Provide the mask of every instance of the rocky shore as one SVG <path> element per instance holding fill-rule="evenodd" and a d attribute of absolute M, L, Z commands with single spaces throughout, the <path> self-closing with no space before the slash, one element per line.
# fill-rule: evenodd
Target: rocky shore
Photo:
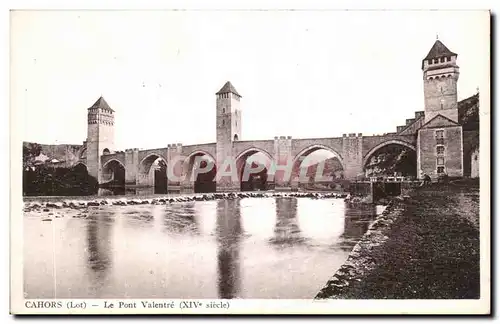
<path fill-rule="evenodd" d="M 348 194 L 332 193 L 300 192 L 240 192 L 238 193 L 218 193 L 196 194 L 173 196 L 169 196 L 150 198 L 138 198 L 124 197 L 114 198 L 108 197 L 101 199 L 85 200 L 65 199 L 63 198 L 59 201 L 55 201 L 51 198 L 46 201 L 42 198 L 37 199 L 24 202 L 24 212 L 28 212 L 39 211 L 48 212 L 54 209 L 61 209 L 65 208 L 74 209 L 85 209 L 89 207 L 110 205 L 119 206 L 154 204 L 152 205 L 181 203 L 195 201 L 206 201 L 226 199 L 287 197 L 319 199 L 334 198 L 340 198 L 349 199 Z"/>
<path fill-rule="evenodd" d="M 393 199 L 383 213 L 376 218 L 360 241 L 353 249 L 345 263 L 333 276 L 314 298 L 317 299 L 464 299 L 479 298 L 479 190 L 477 184 L 435 184 L 417 189 L 406 196 Z"/>

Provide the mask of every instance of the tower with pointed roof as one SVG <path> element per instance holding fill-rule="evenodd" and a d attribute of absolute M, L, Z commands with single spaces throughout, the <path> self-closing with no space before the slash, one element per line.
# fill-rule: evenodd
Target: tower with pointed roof
<path fill-rule="evenodd" d="M 232 153 L 233 142 L 241 140 L 242 132 L 240 102 L 241 96 L 232 84 L 228 80 L 221 89 L 216 94 L 216 134 L 217 166 L 221 165 Z M 224 186 L 224 180 L 217 184 L 218 189 Z M 227 186 L 231 186 L 231 184 L 227 184 Z"/>
<path fill-rule="evenodd" d="M 114 112 L 101 95 L 101 97 L 88 109 L 88 131 L 86 144 L 87 148 L 86 159 L 87 157 L 87 167 L 89 174 L 93 176 L 101 182 L 100 178 L 102 173 L 101 156 L 107 154 L 114 152 Z"/>
<path fill-rule="evenodd" d="M 424 85 L 425 107 L 425 118 L 424 123 L 419 129 L 417 133 L 417 174 L 420 179 L 428 175 L 431 179 L 437 179 L 442 176 L 457 177 L 463 177 L 463 130 L 458 120 L 457 84 L 459 76 L 459 68 L 456 62 L 457 54 L 452 52 L 440 41 L 436 41 L 422 63 Z"/>
<path fill-rule="evenodd" d="M 227 141 L 229 142 L 241 140 L 241 119 L 240 102 L 241 96 L 229 81 L 216 93 L 217 99 L 216 103 L 217 115 L 217 142 L 222 141 Z"/>
<path fill-rule="evenodd" d="M 457 84 L 459 76 L 459 68 L 457 64 L 457 54 L 449 50 L 440 40 L 436 40 L 426 57 L 422 60 L 422 65 L 424 85 L 425 115 L 425 122 L 429 121 L 439 114 L 452 120 L 458 122 Z"/>

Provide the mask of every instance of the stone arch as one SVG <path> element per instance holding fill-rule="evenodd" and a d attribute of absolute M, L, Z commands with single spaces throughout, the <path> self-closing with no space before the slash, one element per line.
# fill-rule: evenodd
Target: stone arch
<path fill-rule="evenodd" d="M 150 153 L 147 155 L 140 161 L 139 166 L 139 171 L 149 173 L 150 169 L 152 165 L 156 160 L 160 158 L 161 159 L 166 163 L 167 163 L 167 159 L 160 154 L 156 153 Z"/>
<path fill-rule="evenodd" d="M 373 155 L 379 150 L 387 146 L 392 145 L 397 145 L 405 147 L 411 149 L 415 154 L 416 152 L 416 148 L 414 145 L 404 141 L 395 139 L 391 139 L 378 144 L 372 148 L 367 152 L 363 158 L 362 168 L 365 173 L 365 169 L 372 155 Z M 415 158 L 416 160 L 416 155 Z M 416 162 L 415 165 L 416 167 Z M 416 173 L 416 168 L 415 171 Z"/>
<path fill-rule="evenodd" d="M 79 158 L 83 160 L 85 160 L 86 159 L 87 149 L 86 147 L 83 147 L 79 154 Z"/>
<path fill-rule="evenodd" d="M 237 155 L 235 160 L 237 176 L 238 178 L 239 189 L 243 191 L 248 190 L 253 190 L 258 189 L 263 190 L 267 190 L 269 186 L 267 177 L 269 172 L 270 165 L 264 165 L 265 169 L 257 173 L 248 174 L 248 179 L 244 179 L 245 166 L 249 157 L 257 153 L 261 153 L 268 159 L 271 164 L 274 160 L 270 153 L 263 149 L 255 147 L 251 147 L 244 150 Z"/>
<path fill-rule="evenodd" d="M 404 146 L 413 150 L 414 151 L 416 151 L 416 147 L 413 145 L 407 142 L 399 140 L 396 140 L 392 139 L 394 140 L 389 140 L 381 143 L 375 146 L 368 151 L 365 155 L 363 159 L 363 167 L 368 161 L 368 160 L 376 151 L 385 146 L 393 144 Z"/>
<path fill-rule="evenodd" d="M 81 167 L 84 167 L 87 172 L 88 172 L 88 168 L 86 164 L 87 163 L 85 163 L 82 161 L 78 161 L 78 162 L 74 164 L 71 168 L 74 169 Z"/>
<path fill-rule="evenodd" d="M 195 193 L 204 192 L 215 192 L 216 188 L 215 180 L 216 170 L 216 160 L 214 156 L 205 150 L 195 150 L 188 155 L 183 161 L 182 168 L 182 173 L 184 177 L 184 187 L 191 188 Z M 195 166 L 196 158 L 204 156 L 207 157 L 209 161 L 201 161 L 199 166 Z M 199 167 L 208 171 L 193 173 L 195 167 Z"/>
<path fill-rule="evenodd" d="M 248 148 L 239 153 L 236 157 L 236 161 L 240 160 L 242 158 L 246 158 L 256 153 L 262 153 L 272 161 L 273 161 L 273 158 L 271 154 L 265 150 L 260 148 L 255 147 L 251 147 L 249 148 Z"/>
<path fill-rule="evenodd" d="M 102 182 L 111 186 L 121 187 L 125 187 L 125 167 L 121 161 L 117 159 L 113 158 L 104 163 L 102 167 Z"/>
<path fill-rule="evenodd" d="M 303 149 L 294 157 L 293 162 L 294 166 L 299 161 L 302 156 L 306 156 L 316 151 L 321 149 L 326 150 L 334 154 L 339 160 L 342 165 L 343 168 L 345 168 L 342 156 L 337 151 L 330 147 L 324 145 L 318 144 L 313 144 Z"/>
<path fill-rule="evenodd" d="M 124 164 L 119 160 L 115 158 L 113 158 L 109 160 L 104 163 L 103 168 L 103 169 L 109 166 L 110 163 L 113 162 L 113 161 L 118 163 L 121 167 L 125 168 Z"/>
<path fill-rule="evenodd" d="M 150 179 L 150 173 L 152 165 L 160 158 L 164 163 L 166 167 L 167 161 L 161 154 L 155 153 L 149 153 L 140 161 L 138 169 L 138 175 L 139 185 L 145 185 L 151 187 L 155 187 L 156 181 L 156 176 Z M 166 168 L 164 176 L 166 179 Z"/>
<path fill-rule="evenodd" d="M 325 150 L 333 154 L 334 156 L 339 162 L 342 168 L 342 171 L 340 171 L 340 174 L 335 173 L 335 176 L 339 179 L 344 179 L 345 166 L 342 155 L 334 149 L 328 146 L 320 144 L 313 144 L 306 147 L 300 151 L 295 156 L 293 160 L 292 167 L 292 175 L 291 173 L 292 182 L 295 182 L 295 187 L 299 183 L 304 181 L 306 179 L 300 179 L 301 174 L 300 173 L 300 168 L 304 158 L 311 154 L 311 153 L 315 152 L 319 150 Z M 316 179 L 313 181 L 315 182 L 318 180 Z M 333 175 L 331 178 L 333 181 Z"/>

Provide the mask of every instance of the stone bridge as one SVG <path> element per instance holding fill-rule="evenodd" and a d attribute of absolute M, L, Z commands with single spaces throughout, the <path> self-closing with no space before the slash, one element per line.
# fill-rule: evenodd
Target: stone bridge
<path fill-rule="evenodd" d="M 373 154 L 387 145 L 400 145 L 416 152 L 416 176 L 420 178 L 425 175 L 435 179 L 441 176 L 460 177 L 464 176 L 464 149 L 472 151 L 470 136 L 465 136 L 461 125 L 470 105 L 479 107 L 479 96 L 474 96 L 461 102 L 457 102 L 457 85 L 459 74 L 457 54 L 452 52 L 441 41 L 437 40 L 421 63 L 424 86 L 424 111 L 417 111 L 401 125 L 395 127 L 395 132 L 376 136 L 364 136 L 360 133 L 345 134 L 341 137 L 297 139 L 290 136 L 280 136 L 267 140 L 245 140 L 242 136 L 241 96 L 229 80 L 216 94 L 216 125 L 216 143 L 185 145 L 177 143 L 161 148 L 144 150 L 130 149 L 120 152 L 114 151 L 114 111 L 101 96 L 88 110 L 88 133 L 79 162 L 86 165 L 89 174 L 97 178 L 100 184 L 120 182 L 130 186 L 153 186 L 161 176 L 168 187 L 195 188 L 195 175 L 202 173 L 215 176 L 216 191 L 241 190 L 242 172 L 248 158 L 255 153 L 262 153 L 270 161 L 267 180 L 273 182 L 276 187 L 290 188 L 297 185 L 301 170 L 300 160 L 318 149 L 327 150 L 337 157 L 343 169 L 344 178 L 348 180 L 358 179 L 364 176 L 365 167 Z M 159 159 L 163 161 L 159 169 L 151 173 L 152 164 Z M 205 157 L 205 162 L 195 163 L 199 157 Z M 202 178 L 212 185 L 214 178 L 206 178 Z M 214 167 L 212 172 L 207 172 L 210 162 Z M 229 176 L 219 176 L 226 175 L 227 167 L 231 171 Z M 460 115 L 458 107 L 462 107 Z"/>
<path fill-rule="evenodd" d="M 290 136 L 280 136 L 270 140 L 242 141 L 235 141 L 231 143 L 231 155 L 236 164 L 238 172 L 236 172 L 237 179 L 230 179 L 230 185 L 224 186 L 224 191 L 240 190 L 242 167 L 250 156 L 256 153 L 262 153 L 269 159 L 268 172 L 276 176 L 274 180 L 277 187 L 289 188 L 297 186 L 301 159 L 320 149 L 331 152 L 340 162 L 346 179 L 357 179 L 364 176 L 364 168 L 370 157 L 378 150 L 390 144 L 398 144 L 416 151 L 416 136 L 392 133 L 376 136 L 364 136 L 360 134 L 345 134 L 341 137 L 322 138 L 295 139 Z M 117 167 L 125 169 L 125 182 L 127 186 L 154 186 L 154 180 L 150 171 L 153 163 L 160 158 L 172 170 L 175 175 L 179 175 L 181 179 L 168 179 L 168 184 L 170 188 L 180 187 L 186 189 L 192 188 L 194 180 L 191 176 L 193 172 L 195 157 L 203 157 L 221 167 L 221 163 L 216 163 L 216 143 L 212 143 L 192 145 L 183 145 L 178 143 L 168 145 L 164 148 L 142 150 L 136 149 L 129 149 L 124 152 L 117 152 L 101 156 L 102 174 L 100 182 L 106 182 L 113 179 L 113 175 Z M 291 178 L 277 176 L 280 170 L 285 173 L 284 169 L 291 166 Z"/>

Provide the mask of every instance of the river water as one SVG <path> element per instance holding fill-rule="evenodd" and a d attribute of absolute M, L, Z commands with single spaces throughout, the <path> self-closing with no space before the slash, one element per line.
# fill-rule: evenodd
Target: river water
<path fill-rule="evenodd" d="M 88 207 L 87 211 L 68 209 L 51 210 L 55 215 L 52 221 L 41 221 L 46 212 L 24 212 L 24 291 L 27 298 L 313 298 L 346 259 L 355 244 L 366 231 L 370 223 L 383 208 L 374 206 L 351 207 L 341 199 L 323 199 L 275 197 L 271 198 L 250 198 L 151 205 L 104 206 Z"/>

